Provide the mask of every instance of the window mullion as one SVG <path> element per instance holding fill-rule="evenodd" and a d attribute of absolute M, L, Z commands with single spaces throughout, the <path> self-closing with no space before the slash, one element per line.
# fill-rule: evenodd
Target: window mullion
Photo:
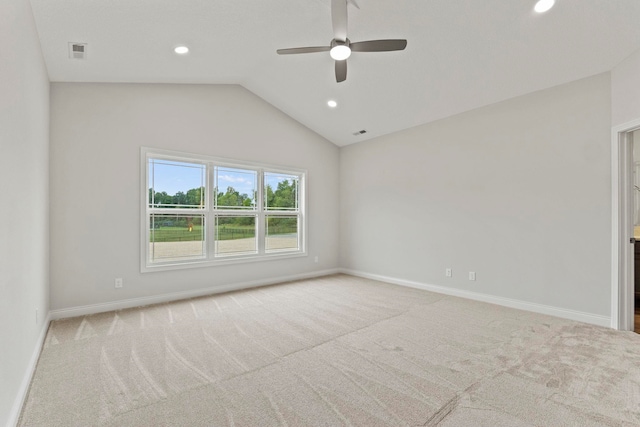
<path fill-rule="evenodd" d="M 265 254 L 266 219 L 265 221 L 264 208 L 265 204 L 264 199 L 265 198 L 264 191 L 264 172 L 261 168 L 258 172 L 258 184 L 256 206 L 257 210 L 256 227 L 257 236 L 258 248 L 258 254 Z"/>
<path fill-rule="evenodd" d="M 210 184 L 207 192 L 208 200 L 206 204 L 206 219 L 207 227 L 206 231 L 207 245 L 207 259 L 212 261 L 215 257 L 215 219 L 214 210 L 216 205 L 217 195 L 217 190 L 214 171 L 214 164 L 208 162 L 207 169 L 207 183 Z"/>
<path fill-rule="evenodd" d="M 206 213 L 206 209 L 196 209 L 174 208 L 151 208 L 147 207 L 147 214 L 166 215 L 187 215 L 185 216 L 194 215 L 202 215 Z"/>

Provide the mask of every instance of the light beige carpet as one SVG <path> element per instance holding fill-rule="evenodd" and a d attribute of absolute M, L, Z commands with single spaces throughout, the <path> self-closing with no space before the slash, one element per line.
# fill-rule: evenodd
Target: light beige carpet
<path fill-rule="evenodd" d="M 339 275 L 255 289 L 52 322 L 20 421 L 22 426 L 510 426 L 640 426 L 640 336 L 546 316 L 343 275 Z"/>

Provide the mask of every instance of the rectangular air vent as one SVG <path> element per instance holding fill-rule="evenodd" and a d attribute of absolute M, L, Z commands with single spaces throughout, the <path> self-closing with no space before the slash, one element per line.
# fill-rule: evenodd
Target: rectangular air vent
<path fill-rule="evenodd" d="M 87 44 L 85 43 L 77 43 L 69 42 L 69 58 L 72 59 L 86 59 L 87 49 Z"/>

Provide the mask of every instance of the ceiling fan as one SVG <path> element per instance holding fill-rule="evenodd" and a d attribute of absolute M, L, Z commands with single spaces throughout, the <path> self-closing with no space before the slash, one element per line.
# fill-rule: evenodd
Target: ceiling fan
<path fill-rule="evenodd" d="M 401 39 L 369 40 L 371 41 L 351 42 L 347 37 L 347 10 L 348 2 L 359 9 L 359 7 L 354 0 L 331 0 L 331 11 L 334 37 L 331 41 L 329 46 L 307 47 L 280 49 L 276 52 L 281 55 L 288 54 L 296 54 L 322 52 L 330 51 L 330 55 L 335 61 L 335 68 L 336 80 L 338 83 L 346 80 L 347 72 L 347 64 L 346 59 L 350 56 L 351 52 L 379 52 L 404 50 L 407 44 L 407 40 Z"/>

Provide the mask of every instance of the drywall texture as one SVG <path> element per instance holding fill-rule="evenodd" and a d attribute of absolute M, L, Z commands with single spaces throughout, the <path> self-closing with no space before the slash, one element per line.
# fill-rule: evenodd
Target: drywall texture
<path fill-rule="evenodd" d="M 341 257 L 342 267 L 367 273 L 466 290 L 599 315 L 610 315 L 610 248 L 611 244 L 610 141 L 610 77 L 608 73 L 499 103 L 450 118 L 341 149 Z M 468 272 L 477 272 L 477 281 L 468 281 Z M 453 268 L 453 278 L 445 278 L 445 268 Z"/>
<path fill-rule="evenodd" d="M 9 423 L 16 399 L 19 395 L 23 378 L 29 374 L 29 362 L 37 346 L 48 310 L 48 159 L 49 83 L 29 2 L 25 0 L 8 0 L 0 2 L 0 103 L 0 191 L 2 198 L 0 215 L 0 426 Z M 36 323 L 36 308 L 41 316 Z"/>
<path fill-rule="evenodd" d="M 338 148 L 241 87 L 233 85 L 170 85 L 53 83 L 51 94 L 51 304 L 53 310 L 200 289 L 312 272 L 338 267 Z M 308 257 L 304 257 L 174 271 L 140 273 L 140 146 L 145 146 L 306 169 L 308 196 Z M 124 278 L 124 288 L 115 290 L 113 282 L 116 277 Z"/>
<path fill-rule="evenodd" d="M 617 126 L 632 121 L 640 119 L 640 50 L 638 50 L 613 69 L 611 73 L 612 121 L 612 126 Z"/>

